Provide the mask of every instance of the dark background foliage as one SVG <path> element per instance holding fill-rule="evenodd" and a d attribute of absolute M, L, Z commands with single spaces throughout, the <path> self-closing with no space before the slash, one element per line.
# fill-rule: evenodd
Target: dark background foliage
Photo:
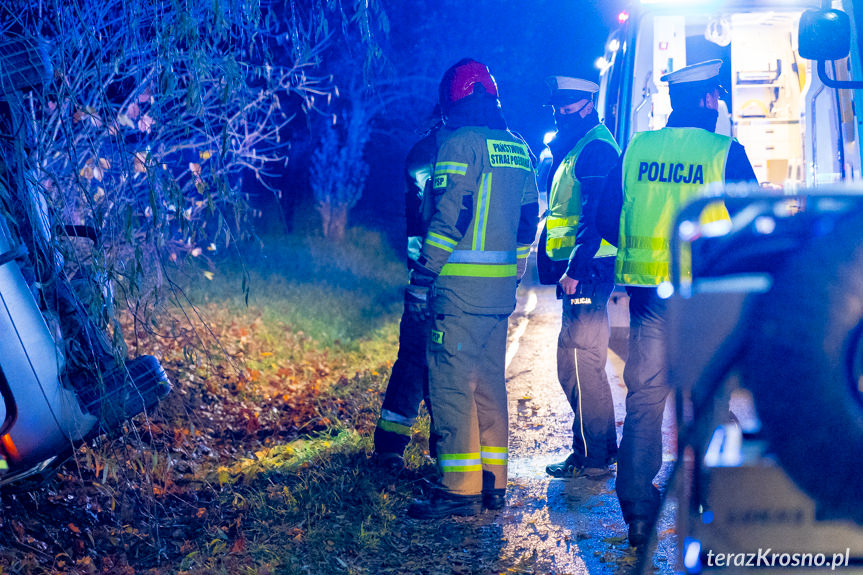
<path fill-rule="evenodd" d="M 622 3 L 556 0 L 528 2 L 481 0 L 470 2 L 443 0 L 435 2 L 381 2 L 387 25 L 373 27 L 371 32 L 381 48 L 380 58 L 369 67 L 362 64 L 356 32 L 335 39 L 324 52 L 322 69 L 333 75 L 333 82 L 341 88 L 355 84 L 359 77 L 366 91 L 361 95 L 368 112 L 369 137 L 362 155 L 370 168 L 361 198 L 351 212 L 350 223 L 373 227 L 386 232 L 395 246 L 400 250 L 404 231 L 403 200 L 403 161 L 410 147 L 432 123 L 430 115 L 437 98 L 437 84 L 446 69 L 460 59 L 468 56 L 487 64 L 498 82 L 503 110 L 511 129 L 522 134 L 537 155 L 541 150 L 543 134 L 554 126 L 551 110 L 542 106 L 547 96 L 544 77 L 555 74 L 576 75 L 598 81 L 598 72 L 594 65 Z M 314 146 L 329 118 L 313 117 L 295 135 L 294 156 L 278 186 L 285 188 L 279 222 L 260 222 L 261 229 L 276 230 L 314 225 L 309 204 L 311 195 L 305 192 Z M 340 115 L 355 105 L 360 92 L 342 89 L 326 111 Z"/>

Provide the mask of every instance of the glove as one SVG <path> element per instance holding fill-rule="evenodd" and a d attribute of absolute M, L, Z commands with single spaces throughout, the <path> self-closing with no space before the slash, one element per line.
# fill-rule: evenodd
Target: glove
<path fill-rule="evenodd" d="M 410 283 L 407 287 L 405 293 L 405 311 L 412 320 L 416 322 L 426 322 L 431 316 L 429 305 L 429 292 L 434 281 L 434 277 L 415 269 L 410 272 Z"/>
<path fill-rule="evenodd" d="M 517 265 L 516 286 L 520 285 L 526 271 L 527 265 L 527 258 L 518 258 L 517 261 Z"/>
<path fill-rule="evenodd" d="M 405 291 L 405 313 L 415 322 L 420 323 L 430 319 L 429 296 L 430 286 L 412 285 L 408 285 Z"/>

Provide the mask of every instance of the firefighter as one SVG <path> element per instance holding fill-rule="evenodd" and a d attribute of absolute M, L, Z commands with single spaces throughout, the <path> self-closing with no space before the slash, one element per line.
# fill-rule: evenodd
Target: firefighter
<path fill-rule="evenodd" d="M 433 180 L 434 214 L 407 289 L 417 315 L 431 314 L 432 326 L 428 354 L 431 403 L 434 407 L 433 427 L 438 438 L 435 456 L 442 478 L 428 499 L 413 502 L 407 511 L 411 517 L 424 519 L 477 514 L 482 508 L 499 509 L 505 505 L 508 452 L 508 419 L 505 380 L 505 353 L 508 317 L 515 308 L 517 283 L 524 271 L 538 221 L 538 194 L 528 145 L 509 131 L 500 110 L 497 86 L 486 65 L 466 58 L 449 68 L 440 83 L 440 103 L 447 127 L 454 132 L 443 141 L 436 158 Z"/>
<path fill-rule="evenodd" d="M 428 367 L 426 358 L 427 336 L 429 329 L 428 318 L 418 318 L 410 312 L 411 301 L 406 301 L 400 325 L 398 355 L 391 372 L 374 435 L 375 460 L 379 465 L 397 472 L 404 468 L 403 453 L 411 437 L 411 428 L 416 420 L 419 403 L 425 399 L 426 409 L 431 413 L 430 402 L 428 398 Z M 449 132 L 445 129 L 438 104 L 432 114 L 433 127 L 409 151 L 405 164 L 405 197 L 408 269 L 413 269 L 422 247 L 422 242 L 428 223 L 424 200 L 426 188 L 431 179 L 434 158 L 440 143 Z M 434 437 L 430 441 L 430 450 L 434 453 Z"/>
<path fill-rule="evenodd" d="M 631 545 L 642 546 L 648 542 L 659 512 L 660 493 L 652 483 L 662 464 L 662 443 L 661 428 L 664 408 L 669 391 L 665 363 L 666 300 L 658 296 L 657 285 L 670 280 L 670 257 L 669 242 L 673 220 L 680 208 L 712 184 L 758 181 L 743 147 L 733 138 L 715 133 L 722 88 L 719 81 L 721 59 L 691 65 L 661 77 L 668 85 L 673 110 L 664 129 L 634 134 L 621 160 L 609 174 L 597 212 L 597 227 L 603 238 L 617 242 L 615 282 L 626 287 L 629 297 L 630 326 L 629 351 L 624 373 L 624 381 L 628 389 L 623 434 L 619 450 L 616 489 Z M 701 214 L 704 221 L 729 217 L 719 201 L 710 213 Z"/>
<path fill-rule="evenodd" d="M 554 76 L 547 79 L 558 132 L 548 146 L 553 159 L 550 179 L 545 251 L 551 266 L 557 267 L 558 295 L 562 300 L 562 320 L 557 349 L 558 379 L 574 412 L 572 452 L 564 461 L 548 465 L 545 472 L 556 478 L 583 476 L 598 479 L 610 475 L 609 465 L 617 459 L 617 439 L 613 401 L 605 369 L 609 336 L 607 303 L 614 286 L 614 257 L 617 250 L 606 241 L 591 254 L 585 249 L 574 249 L 577 232 L 596 234 L 590 215 L 582 212 L 583 199 L 601 187 L 605 177 L 618 160 L 620 150 L 612 135 L 600 121 L 594 106 L 594 97 L 599 88 L 595 83 L 577 78 Z"/>

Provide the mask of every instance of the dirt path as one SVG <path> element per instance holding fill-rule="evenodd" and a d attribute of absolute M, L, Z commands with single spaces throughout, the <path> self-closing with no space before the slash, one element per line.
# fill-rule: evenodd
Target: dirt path
<path fill-rule="evenodd" d="M 545 465 L 563 459 L 570 452 L 572 413 L 556 377 L 555 349 L 560 323 L 560 302 L 555 298 L 553 286 L 525 285 L 520 289 L 518 308 L 510 321 L 507 371 L 510 411 L 510 467 L 509 506 L 493 520 L 502 530 L 501 557 L 523 558 L 533 566 L 536 573 L 561 574 L 600 574 L 629 572 L 636 563 L 636 554 L 626 541 L 626 530 L 614 491 L 614 478 L 598 481 L 584 479 L 558 480 L 545 475 Z M 625 333 L 614 329 L 614 335 L 624 336 L 613 340 L 606 368 L 612 387 L 619 434 L 622 428 L 626 390 L 621 379 L 625 353 Z M 660 535 L 654 561 L 656 573 L 675 573 L 676 541 L 671 513 L 665 512 L 658 528 Z M 669 472 L 674 449 L 671 430 L 672 412 L 666 412 L 663 476 Z"/>

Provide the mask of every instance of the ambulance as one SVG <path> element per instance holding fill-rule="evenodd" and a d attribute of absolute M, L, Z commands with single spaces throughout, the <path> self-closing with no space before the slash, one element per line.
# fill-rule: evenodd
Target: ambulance
<path fill-rule="evenodd" d="M 668 374 L 675 396 L 678 435 L 677 460 L 665 493 L 666 512 L 675 512 L 679 554 L 676 567 L 682 572 L 807 573 L 825 570 L 863 572 L 863 365 L 863 187 L 861 183 L 860 113 L 863 94 L 863 41 L 857 32 L 863 22 L 863 1 L 642 0 L 621 13 L 596 65 L 600 70 L 599 115 L 623 147 L 635 133 L 664 127 L 671 111 L 668 87 L 659 77 L 694 63 L 712 59 L 722 59 L 721 82 L 724 89 L 716 131 L 736 138 L 745 148 L 761 185 L 720 190 L 733 219 L 727 229 L 709 229 L 698 221 L 700 214 L 715 198 L 704 198 L 683 209 L 672 232 L 672 283 L 659 289 L 669 298 Z"/>
<path fill-rule="evenodd" d="M 598 105 L 600 116 L 621 144 L 627 142 L 635 132 L 663 128 L 671 110 L 667 85 L 659 77 L 690 64 L 715 58 L 723 61 L 721 80 L 726 90 L 716 132 L 734 136 L 745 147 L 760 183 L 791 192 L 797 188 L 861 180 L 860 118 L 853 113 L 861 95 L 858 91 L 830 89 L 816 71 L 815 62 L 799 57 L 797 26 L 804 11 L 821 8 L 820 0 L 774 1 L 644 0 L 618 15 L 619 27 L 608 37 L 604 55 L 595 62 L 601 73 Z M 851 57 L 826 63 L 830 79 L 842 81 L 860 77 L 859 49 Z M 839 9 L 853 15 L 849 1 L 832 2 Z"/>

